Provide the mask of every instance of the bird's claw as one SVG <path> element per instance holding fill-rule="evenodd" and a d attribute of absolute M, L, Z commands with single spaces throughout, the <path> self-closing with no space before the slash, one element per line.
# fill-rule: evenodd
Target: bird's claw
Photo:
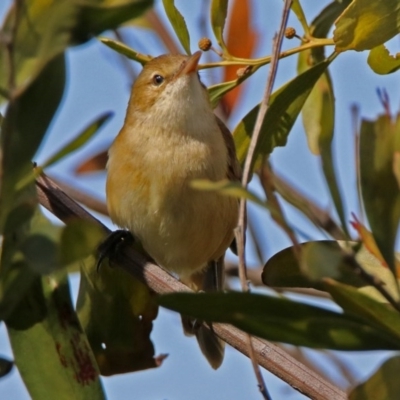
<path fill-rule="evenodd" d="M 99 245 L 98 250 L 98 259 L 96 267 L 97 273 L 99 270 L 101 265 L 105 258 L 112 258 L 113 255 L 117 253 L 121 246 L 124 246 L 133 242 L 134 238 L 130 232 L 126 230 L 117 230 L 110 233 L 106 239 Z"/>

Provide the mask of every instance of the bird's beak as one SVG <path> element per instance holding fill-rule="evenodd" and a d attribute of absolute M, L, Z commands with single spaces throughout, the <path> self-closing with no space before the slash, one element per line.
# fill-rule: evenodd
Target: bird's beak
<path fill-rule="evenodd" d="M 199 59 L 200 59 L 202 53 L 201 51 L 197 51 L 191 56 L 190 57 L 183 66 L 182 70 L 180 71 L 179 75 L 187 75 L 193 72 L 197 72 L 198 68 Z"/>

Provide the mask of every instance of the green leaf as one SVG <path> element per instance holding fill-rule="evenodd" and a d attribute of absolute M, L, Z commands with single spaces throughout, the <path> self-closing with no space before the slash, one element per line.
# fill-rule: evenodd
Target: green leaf
<path fill-rule="evenodd" d="M 356 289 L 350 286 L 336 282 L 330 279 L 326 279 L 325 282 L 326 289 L 331 295 L 336 303 L 342 307 L 344 311 L 357 317 L 363 319 L 367 323 L 384 332 L 391 336 L 395 339 L 400 340 L 400 316 L 399 312 L 390 307 L 385 303 L 378 302 L 367 295 L 360 292 Z"/>
<path fill-rule="evenodd" d="M 343 263 L 343 254 L 339 245 L 331 242 L 309 242 L 304 246 L 302 254 L 302 267 L 305 273 L 313 280 L 319 280 L 325 277 L 337 278 L 340 274 L 340 268 Z"/>
<path fill-rule="evenodd" d="M 238 78 L 236 80 L 225 82 L 218 84 L 213 85 L 208 88 L 208 91 L 211 104 L 211 105 L 215 109 L 218 104 L 221 98 L 227 93 L 231 90 L 238 86 L 241 82 Z"/>
<path fill-rule="evenodd" d="M 163 4 L 168 18 L 174 30 L 187 54 L 191 55 L 190 46 L 190 38 L 186 23 L 183 17 L 176 7 L 175 8 L 174 0 L 163 0 Z"/>
<path fill-rule="evenodd" d="M 13 42 L 13 74 L 15 78 L 15 88 L 20 92 L 30 85 L 44 67 L 55 57 L 61 54 L 71 41 L 71 32 L 77 22 L 78 17 L 76 3 L 68 0 L 50 1 L 30 0 L 11 8 L 2 28 L 4 37 L 13 37 L 13 27 L 16 9 L 18 12 L 18 24 L 16 28 L 16 35 Z M 9 89 L 10 65 L 7 61 L 6 46 L 0 46 L 0 64 L 4 69 L 0 75 L 0 87 Z M 36 97 L 36 103 L 41 103 L 37 101 L 41 97 Z"/>
<path fill-rule="evenodd" d="M 396 35 L 400 32 L 400 4 L 398 0 L 387 0 L 383 1 L 369 0 L 354 0 L 345 10 L 335 23 L 336 27 L 333 38 L 336 45 L 336 51 L 340 52 L 348 50 L 353 50 L 360 51 L 372 49 L 384 43 Z"/>
<path fill-rule="evenodd" d="M 211 24 L 213 31 L 219 45 L 224 51 L 225 53 L 229 54 L 224 41 L 223 34 L 228 8 L 228 0 L 211 0 L 211 8 L 210 12 Z"/>
<path fill-rule="evenodd" d="M 385 361 L 368 380 L 358 385 L 350 392 L 349 397 L 350 400 L 374 400 L 378 399 L 397 400 L 400 392 L 400 381 L 398 378 L 398 373 L 400 369 L 400 356 L 395 356 Z"/>
<path fill-rule="evenodd" d="M 75 219 L 68 222 L 62 231 L 58 259 L 62 265 L 68 265 L 96 253 L 98 245 L 104 240 L 105 232 L 103 228 L 96 223 L 89 221 Z"/>
<path fill-rule="evenodd" d="M 264 154 L 270 154 L 276 146 L 285 146 L 287 138 L 294 123 L 313 87 L 319 78 L 329 65 L 331 60 L 326 60 L 316 65 L 298 76 L 273 93 L 270 99 L 270 104 L 262 125 L 260 139 L 257 145 L 255 163 L 257 156 Z M 256 105 L 242 120 L 235 129 L 233 133 L 239 161 L 243 163 L 245 159 L 260 105 Z"/>
<path fill-rule="evenodd" d="M 105 399 L 100 381 L 98 368 L 85 335 L 80 326 L 71 302 L 70 293 L 67 277 L 64 273 L 38 279 L 6 322 L 11 344 L 15 358 L 15 362 L 31 397 L 35 399 L 57 398 L 80 399 Z"/>
<path fill-rule="evenodd" d="M 332 150 L 332 143 L 334 132 L 334 119 L 335 111 L 334 96 L 331 78 L 327 69 L 321 76 L 316 83 L 305 103 L 302 110 L 303 123 L 307 136 L 309 148 L 313 154 L 321 154 L 324 176 L 330 192 L 332 199 L 341 222 L 342 228 L 348 237 L 348 232 L 344 208 L 334 166 Z M 306 64 L 311 54 L 309 52 L 305 52 L 299 56 L 299 72 L 303 71 L 307 68 Z"/>
<path fill-rule="evenodd" d="M 400 68 L 400 52 L 393 56 L 389 54 L 389 50 L 383 45 L 379 45 L 371 50 L 369 54 L 367 62 L 371 69 L 376 73 L 382 75 L 388 74 L 392 73 L 396 71 Z"/>
<path fill-rule="evenodd" d="M 29 222 L 29 232 L 20 245 L 19 248 L 25 259 L 28 266 L 34 271 L 40 274 L 49 274 L 62 267 L 58 259 L 58 243 L 60 239 L 61 227 L 54 225 L 37 209 L 35 214 Z"/>
<path fill-rule="evenodd" d="M 157 314 L 158 308 L 153 299 L 153 295 L 147 287 L 119 268 L 110 268 L 105 265 L 97 272 L 94 259 L 90 258 L 82 265 L 80 285 L 77 306 L 79 318 L 84 328 L 99 366 L 102 375 L 111 375 L 142 370 L 159 366 L 154 357 L 154 350 L 150 337 L 153 321 Z"/>
<path fill-rule="evenodd" d="M 328 70 L 326 70 L 317 81 L 305 103 L 302 110 L 302 114 L 303 124 L 307 135 L 308 145 L 313 154 L 321 154 L 324 176 L 343 229 L 348 237 L 348 232 L 344 208 L 338 183 L 336 176 L 331 147 L 334 133 L 335 105 L 332 81 Z M 314 20 L 311 25 L 311 34 L 318 38 L 326 37 L 334 21 L 349 1 L 342 2 L 334 2 L 325 7 L 319 15 Z M 299 55 L 298 68 L 298 72 L 303 72 L 324 59 L 324 48 L 317 48 L 304 51 Z"/>
<path fill-rule="evenodd" d="M 310 28 L 313 36 L 319 38 L 325 38 L 328 34 L 331 29 L 333 24 L 339 16 L 353 0 L 344 0 L 338 1 L 334 0 L 323 9 L 319 14 L 312 22 Z M 314 57 L 323 53 L 324 49 L 318 48 L 312 49 L 312 52 Z M 322 59 L 317 57 L 317 60 L 321 61 Z"/>
<path fill-rule="evenodd" d="M 304 33 L 308 34 L 309 32 L 309 28 L 306 17 L 302 8 L 301 4 L 299 0 L 293 0 L 291 7 L 292 10 L 296 16 L 302 26 Z"/>
<path fill-rule="evenodd" d="M 39 275 L 28 266 L 27 262 L 20 257 L 16 257 L 12 262 L 8 263 L 7 268 L 2 268 L 0 276 L 0 320 L 3 320 L 9 316 L 18 304 L 37 278 Z M 3 240 L 3 246 L 11 247 L 7 240 Z"/>
<path fill-rule="evenodd" d="M 308 145 L 311 152 L 316 155 L 320 155 L 321 147 L 326 147 L 330 150 L 330 145 L 333 138 L 334 128 L 334 115 L 335 109 L 333 89 L 331 79 L 327 69 L 321 76 L 316 83 L 305 102 L 302 111 L 302 118 L 304 127 L 307 137 Z M 310 68 L 310 59 L 312 59 L 311 52 L 306 51 L 299 54 L 298 72 L 302 73 Z"/>
<path fill-rule="evenodd" d="M 97 35 L 107 30 L 114 29 L 122 24 L 143 14 L 154 5 L 154 0 L 91 0 L 87 1 L 80 1 L 76 3 L 79 8 L 79 20 L 73 32 L 73 41 L 82 42 L 92 39 L 93 35 Z"/>
<path fill-rule="evenodd" d="M 19 182 L 32 174 L 32 166 L 31 159 L 37 150 L 59 104 L 62 96 L 65 80 L 65 65 L 63 56 L 58 56 L 45 67 L 31 85 L 24 91 L 10 101 L 3 122 L 1 135 L 2 165 L 2 177 L 0 193 L 0 230 L 3 234 L 3 245 L 1 251 L 0 286 L 0 318 L 6 318 L 15 307 L 36 278 L 38 272 L 31 268 L 39 264 L 39 260 L 24 256 L 23 244 L 29 235 L 30 225 L 29 220 L 35 214 L 37 205 L 37 195 L 35 185 L 32 183 L 22 188 L 18 186 Z M 51 255 L 45 260 L 43 251 L 40 255 L 45 267 L 50 265 Z"/>
<path fill-rule="evenodd" d="M 324 174 L 325 180 L 326 181 L 334 204 L 341 223 L 341 227 L 348 238 L 350 237 L 348 230 L 345 209 L 343 203 L 338 181 L 336 176 L 331 144 L 332 144 L 331 140 L 333 137 L 333 130 L 331 137 L 328 132 L 321 132 L 320 141 L 319 139 L 320 145 L 322 162 L 322 166 Z M 323 111 L 322 114 L 326 114 Z"/>
<path fill-rule="evenodd" d="M 265 208 L 268 208 L 266 203 L 253 193 L 249 190 L 244 188 L 239 182 L 235 182 L 227 180 L 218 181 L 218 182 L 207 180 L 194 180 L 190 182 L 190 186 L 196 189 L 206 191 L 216 191 L 220 194 L 237 198 L 243 198 L 252 201 L 257 204 Z"/>
<path fill-rule="evenodd" d="M 398 229 L 400 216 L 400 193 L 396 178 L 393 171 L 393 162 L 396 136 L 400 133 L 397 123 L 393 123 L 390 116 L 382 115 L 375 121 L 363 120 L 360 129 L 360 177 L 362 197 L 365 209 L 374 239 L 385 260 L 396 277 L 394 250 L 395 241 Z"/>
<path fill-rule="evenodd" d="M 44 67 L 55 57 L 61 54 L 69 46 L 75 43 L 81 43 L 106 30 L 116 28 L 122 23 L 142 14 L 153 5 L 153 0 L 94 0 L 82 1 L 60 0 L 55 1 L 29 0 L 24 2 L 22 6 L 12 8 L 6 19 L 2 28 L 3 37 L 13 37 L 13 26 L 15 18 L 15 10 L 18 10 L 18 25 L 16 30 L 17 34 L 13 44 L 14 61 L 13 68 L 16 79 L 15 85 L 19 92 L 28 87 Z M 6 46 L 0 46 L 0 65 L 5 66 L 5 71 L 0 76 L 0 88 L 8 89 L 10 70 L 7 60 L 7 51 Z"/>
<path fill-rule="evenodd" d="M 30 193 L 32 203 L 35 205 L 36 199 L 36 193 L 34 189 L 25 188 L 21 190 L 18 185 L 19 181 L 32 173 L 32 159 L 38 148 L 51 122 L 61 100 L 65 82 L 65 66 L 64 57 L 61 55 L 48 64 L 33 83 L 20 96 L 9 103 L 2 126 L 1 142 L 2 154 L 2 175 L 0 205 L 0 232 L 4 229 L 9 213 L 21 203 L 16 199 L 21 198 L 22 193 Z"/>
<path fill-rule="evenodd" d="M 52 156 L 41 166 L 37 166 L 34 170 L 18 183 L 17 189 L 19 189 L 30 183 L 35 179 L 42 173 L 44 169 L 56 163 L 68 155 L 80 148 L 92 138 L 98 131 L 105 122 L 109 120 L 113 113 L 109 112 L 105 113 L 99 117 L 81 132 L 78 136 L 68 143 L 61 149 Z"/>
<path fill-rule="evenodd" d="M 313 154 L 320 154 L 320 137 L 323 136 L 329 139 L 329 143 L 333 135 L 334 123 L 334 99 L 332 83 L 327 69 L 318 80 L 305 103 L 302 112 L 303 124 L 307 134 L 308 144 L 310 149 Z M 345 7 L 344 3 L 348 3 L 348 1 L 340 2 L 334 1 L 322 10 L 320 14 L 313 20 L 310 29 L 312 35 L 319 38 L 325 38 L 338 15 Z M 324 53 L 324 48 L 308 49 L 300 53 L 298 63 L 298 72 L 301 73 L 320 62 L 325 58 Z"/>
<path fill-rule="evenodd" d="M 259 66 L 254 67 L 248 67 L 246 73 L 234 80 L 220 83 L 208 87 L 208 91 L 211 104 L 214 109 L 218 104 L 221 98 L 227 93 L 238 86 L 251 76 L 258 70 Z"/>
<path fill-rule="evenodd" d="M 334 278 L 338 281 L 359 287 L 368 285 L 348 266 L 343 258 L 342 248 L 346 248 L 351 244 L 344 241 L 319 241 L 317 242 L 309 242 L 301 244 L 302 254 L 304 258 L 302 266 L 296 257 L 292 247 L 289 247 L 277 253 L 268 260 L 264 267 L 262 275 L 262 280 L 266 285 L 274 287 L 299 287 L 314 288 L 320 290 L 326 290 L 321 278 L 329 276 Z M 368 268 L 368 271 L 372 272 L 372 270 L 381 272 L 383 268 L 378 260 L 374 257 L 363 247 L 356 253 L 356 260 L 362 265 Z"/>
<path fill-rule="evenodd" d="M 100 41 L 112 49 L 125 56 L 140 63 L 141 65 L 145 65 L 148 61 L 150 61 L 152 57 L 137 52 L 124 44 L 123 43 L 106 38 L 99 38 Z"/>
<path fill-rule="evenodd" d="M 25 295 L 40 274 L 47 274 L 61 267 L 57 259 L 57 244 L 60 232 L 60 227 L 51 224 L 43 215 L 38 208 L 34 208 L 28 218 L 17 226 L 9 227 L 4 236 L 2 250 L 2 267 L 0 271 L 0 319 L 7 318 Z M 14 209 L 18 213 L 19 208 Z"/>
<path fill-rule="evenodd" d="M 197 294 L 181 293 L 159 296 L 159 304 L 165 307 L 197 319 L 213 322 L 229 323 L 246 332 L 268 340 L 315 348 L 326 348 L 340 350 L 356 350 L 389 349 L 400 348 L 400 341 L 384 334 L 354 317 L 337 313 L 320 308 L 287 300 L 282 298 L 252 294 L 231 292 L 227 293 Z"/>
<path fill-rule="evenodd" d="M 90 124 L 76 137 L 68 143 L 60 150 L 58 151 L 52 156 L 43 164 L 42 168 L 45 168 L 59 161 L 66 156 L 70 154 L 80 148 L 85 144 L 95 135 L 105 122 L 106 122 L 113 116 L 113 112 L 107 112 L 98 117 Z"/>

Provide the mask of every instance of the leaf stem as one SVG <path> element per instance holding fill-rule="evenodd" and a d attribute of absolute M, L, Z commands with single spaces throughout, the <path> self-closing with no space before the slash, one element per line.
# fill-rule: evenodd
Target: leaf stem
<path fill-rule="evenodd" d="M 225 53 L 225 59 L 221 61 L 202 64 L 200 65 L 200 69 L 206 69 L 218 67 L 235 65 L 258 66 L 262 66 L 271 63 L 273 55 L 267 56 L 260 58 L 250 59 L 242 58 L 231 56 L 226 57 Z M 291 49 L 280 52 L 277 56 L 280 59 L 285 58 L 289 56 L 312 48 L 321 47 L 329 45 L 334 45 L 333 39 L 321 38 L 311 38 L 309 42 L 304 43 L 299 46 L 295 47 Z"/>

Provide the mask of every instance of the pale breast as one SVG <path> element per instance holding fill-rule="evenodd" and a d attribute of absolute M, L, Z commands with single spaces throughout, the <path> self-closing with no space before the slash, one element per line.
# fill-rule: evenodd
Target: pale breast
<path fill-rule="evenodd" d="M 188 186 L 192 179 L 210 179 L 215 181 L 225 179 L 227 168 L 227 152 L 221 134 L 217 131 L 211 140 L 200 141 L 184 135 L 167 136 L 159 133 L 152 136 L 152 140 L 141 142 L 140 146 L 133 140 L 128 141 L 131 147 L 127 153 L 127 140 L 119 135 L 110 152 L 107 185 L 107 200 L 111 218 L 118 225 L 128 229 L 140 239 L 145 249 L 161 266 L 182 276 L 189 275 L 205 266 L 207 262 L 221 256 L 232 241 L 237 218 L 237 201 L 233 198 L 222 196 L 213 192 L 201 192 Z"/>

